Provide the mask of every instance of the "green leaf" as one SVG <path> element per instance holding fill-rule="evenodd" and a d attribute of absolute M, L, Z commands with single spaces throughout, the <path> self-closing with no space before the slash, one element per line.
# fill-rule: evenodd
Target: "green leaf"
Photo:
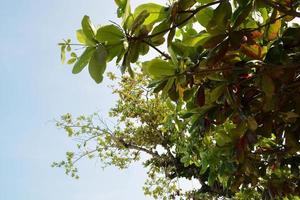
<path fill-rule="evenodd" d="M 209 22 L 213 16 L 214 11 L 213 10 L 212 8 L 208 7 L 204 9 L 203 9 L 196 14 L 196 18 L 199 23 L 204 27 L 208 27 L 207 26 Z"/>
<path fill-rule="evenodd" d="M 210 34 L 208 33 L 202 33 L 192 36 L 186 37 L 182 42 L 184 45 L 192 47 L 195 47 L 204 45 L 206 41 L 210 38 Z"/>
<path fill-rule="evenodd" d="M 150 14 L 146 19 L 143 24 L 144 25 L 150 25 L 163 20 L 166 18 L 167 18 L 166 8 L 158 4 L 152 3 L 148 3 L 146 4 L 142 4 L 138 6 L 135 10 L 133 15 L 135 20 L 139 14 L 146 10 Z"/>
<path fill-rule="evenodd" d="M 103 73 L 105 72 L 106 66 L 106 62 L 107 52 L 105 48 L 105 47 L 101 46 L 98 46 L 91 59 L 90 58 L 89 66 L 89 70 L 90 76 L 94 79 L 96 83 L 98 83 L 102 82 L 103 78 Z"/>
<path fill-rule="evenodd" d="M 81 29 L 79 30 L 77 30 L 76 33 L 77 40 L 82 44 L 84 44 L 88 46 L 95 46 L 96 44 L 97 43 L 93 40 L 88 39 L 83 32 L 83 30 Z"/>
<path fill-rule="evenodd" d="M 200 174 L 204 174 L 207 170 L 209 168 L 209 164 L 207 160 L 206 159 L 202 159 L 204 160 L 201 160 L 201 167 Z"/>
<path fill-rule="evenodd" d="M 133 34 L 136 30 L 140 30 L 138 29 L 144 26 L 142 26 L 145 21 L 145 20 L 150 14 L 147 10 L 143 10 L 137 17 L 135 17 L 131 27 L 131 30 L 130 30 Z"/>
<path fill-rule="evenodd" d="M 128 1 L 124 0 L 114 0 L 117 5 L 117 6 L 122 7 L 126 6 L 126 2 Z"/>
<path fill-rule="evenodd" d="M 215 138 L 216 136 L 215 140 L 216 138 L 216 142 L 219 146 L 223 146 L 228 144 L 232 142 L 232 138 L 228 135 L 227 135 L 225 131 L 221 131 L 214 133 L 216 134 Z"/>
<path fill-rule="evenodd" d="M 96 38 L 97 42 L 98 41 L 105 44 L 110 45 L 118 44 L 123 42 L 124 38 L 123 32 L 116 26 L 114 25 L 108 25 L 100 27 L 97 31 Z"/>
<path fill-rule="evenodd" d="M 67 63 L 69 64 L 73 64 L 77 59 L 76 58 L 72 58 L 70 59 L 69 59 Z"/>
<path fill-rule="evenodd" d="M 107 54 L 108 54 L 107 57 L 107 62 L 111 61 L 111 60 L 117 56 L 122 55 L 124 52 L 125 51 L 123 43 L 119 44 L 109 45 L 106 46 Z"/>
<path fill-rule="evenodd" d="M 176 66 L 168 62 L 158 58 L 153 59 L 153 60 L 145 62 L 142 64 L 144 71 L 155 78 L 161 78 L 174 75 L 176 70 Z"/>
<path fill-rule="evenodd" d="M 224 33 L 225 33 L 225 31 L 229 22 L 230 22 L 229 20 L 231 19 L 232 11 L 231 5 L 229 1 L 222 1 L 219 5 L 214 11 L 213 16 L 207 26 L 208 33 L 209 32 L 213 34 Z"/>
<path fill-rule="evenodd" d="M 185 111 L 187 112 L 183 113 L 182 118 L 188 118 L 192 116 L 193 115 L 198 115 L 196 116 L 201 117 L 211 109 L 216 106 L 214 105 L 203 105 L 205 106 L 195 108 L 191 110 Z"/>
<path fill-rule="evenodd" d="M 167 82 L 162 91 L 162 97 L 166 97 L 166 96 L 173 85 L 175 78 L 169 78 Z"/>
<path fill-rule="evenodd" d="M 73 68 L 72 73 L 75 74 L 80 73 L 83 69 L 89 62 L 89 61 L 95 50 L 95 47 L 87 47 L 80 57 L 78 59 Z"/>
<path fill-rule="evenodd" d="M 165 39 L 164 38 L 165 33 L 166 33 L 168 32 L 164 30 L 168 30 L 171 24 L 170 20 L 165 20 L 161 22 L 161 23 L 154 27 L 152 33 L 151 31 L 151 35 L 155 35 L 157 36 L 152 37 L 151 39 L 152 43 L 156 46 L 158 46 L 164 43 Z M 157 33 L 158 35 L 156 35 Z M 158 34 L 159 33 L 161 34 Z"/>
<path fill-rule="evenodd" d="M 171 57 L 171 59 L 174 65 L 178 67 L 178 61 L 176 55 L 173 50 L 172 47 L 173 46 L 168 46 L 168 51 Z"/>
<path fill-rule="evenodd" d="M 61 45 L 61 62 L 64 63 L 66 58 L 66 45 Z"/>
<path fill-rule="evenodd" d="M 218 175 L 214 172 L 212 170 L 209 174 L 208 181 L 208 185 L 211 186 L 213 185 L 216 180 L 217 176 Z"/>
<path fill-rule="evenodd" d="M 85 15 L 82 20 L 81 25 L 82 23 L 82 29 L 84 34 L 89 40 L 93 41 L 95 38 L 95 29 L 93 25 L 90 20 L 89 16 Z"/>
<path fill-rule="evenodd" d="M 225 91 L 226 85 L 224 84 L 222 84 L 218 86 L 212 90 L 209 94 L 209 102 L 212 103 L 216 102 Z"/>

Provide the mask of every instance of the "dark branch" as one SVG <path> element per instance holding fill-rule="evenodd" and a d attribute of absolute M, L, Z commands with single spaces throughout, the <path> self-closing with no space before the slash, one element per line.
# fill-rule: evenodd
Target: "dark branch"
<path fill-rule="evenodd" d="M 156 47 L 152 44 L 149 42 L 145 40 L 142 40 L 142 42 L 146 43 L 148 45 L 152 48 L 154 49 L 167 59 L 171 59 L 171 57 L 167 54 L 163 52 Z"/>

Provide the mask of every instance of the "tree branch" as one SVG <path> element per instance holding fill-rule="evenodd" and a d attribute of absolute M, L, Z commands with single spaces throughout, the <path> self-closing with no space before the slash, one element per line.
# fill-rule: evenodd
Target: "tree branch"
<path fill-rule="evenodd" d="M 171 57 L 167 54 L 163 52 L 156 47 L 152 44 L 149 42 L 145 40 L 142 40 L 142 42 L 148 45 L 152 48 L 154 49 L 167 59 L 171 59 Z"/>
<path fill-rule="evenodd" d="M 281 12 L 286 13 L 284 14 L 296 17 L 300 17 L 300 13 L 294 10 L 290 10 L 286 9 L 283 5 L 279 3 L 275 3 L 269 0 L 263 0 L 265 4 L 266 4 Z"/>
<path fill-rule="evenodd" d="M 179 24 L 175 24 L 169 28 L 161 31 L 154 34 L 145 36 L 145 38 L 152 38 L 161 34 L 164 33 L 168 32 L 182 25 L 188 21 L 192 18 L 200 11 L 210 6 L 220 3 L 225 0 L 220 0 L 218 1 L 217 1 L 203 5 L 204 6 L 199 6 L 199 7 L 192 11 L 190 11 L 191 13 L 191 15 L 181 22 Z"/>

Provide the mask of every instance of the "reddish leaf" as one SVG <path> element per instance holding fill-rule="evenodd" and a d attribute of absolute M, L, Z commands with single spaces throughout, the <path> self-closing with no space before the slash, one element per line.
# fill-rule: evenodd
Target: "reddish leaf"
<path fill-rule="evenodd" d="M 248 45 L 250 44 L 243 44 L 241 47 L 241 51 L 246 55 L 251 58 L 256 59 L 261 59 L 262 57 L 262 47 L 260 45 L 256 44 Z"/>
<path fill-rule="evenodd" d="M 255 30 L 257 31 L 253 31 L 249 33 L 248 37 L 253 40 L 254 39 L 260 38 L 263 34 L 262 32 Z"/>

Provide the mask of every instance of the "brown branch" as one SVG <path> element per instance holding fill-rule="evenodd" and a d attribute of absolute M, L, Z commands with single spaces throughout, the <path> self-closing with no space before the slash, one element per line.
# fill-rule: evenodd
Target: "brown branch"
<path fill-rule="evenodd" d="M 204 6 L 199 6 L 199 7 L 192 11 L 191 10 L 191 15 L 184 20 L 178 24 L 175 24 L 169 28 L 161 31 L 154 34 L 145 36 L 145 38 L 152 38 L 159 35 L 170 31 L 182 25 L 188 21 L 192 18 L 200 11 L 210 6 L 220 3 L 225 0 L 220 0 L 218 1 L 217 1 L 203 5 Z"/>
<path fill-rule="evenodd" d="M 148 45 L 152 48 L 154 49 L 167 59 L 171 59 L 171 57 L 167 54 L 163 52 L 156 47 L 152 44 L 149 42 L 145 40 L 142 40 L 142 42 Z"/>
<path fill-rule="evenodd" d="M 149 154 L 150 155 L 155 156 L 153 157 L 157 157 L 160 155 L 156 152 L 154 152 L 148 149 L 135 145 L 131 143 L 126 143 L 123 139 L 119 138 L 118 141 L 119 142 L 126 148 L 130 149 L 139 150 L 137 151 L 142 151 Z"/>
<path fill-rule="evenodd" d="M 97 149 L 93 149 L 95 150 L 87 151 L 83 154 L 82 154 L 76 159 L 72 162 L 73 165 L 77 162 L 84 157 L 89 155 L 90 154 L 94 153 L 95 152 L 99 150 Z"/>

